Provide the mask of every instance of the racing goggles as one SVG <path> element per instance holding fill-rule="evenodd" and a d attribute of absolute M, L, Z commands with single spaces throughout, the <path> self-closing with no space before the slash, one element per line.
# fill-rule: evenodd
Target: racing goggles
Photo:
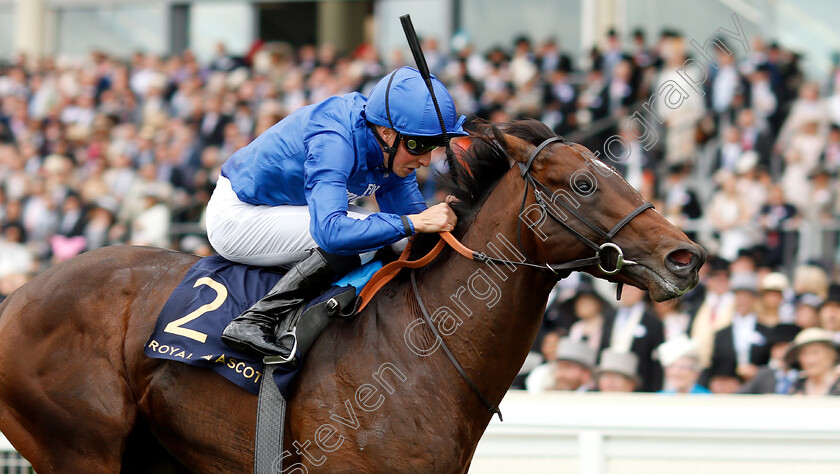
<path fill-rule="evenodd" d="M 428 137 L 420 136 L 405 136 L 403 142 L 406 149 L 410 154 L 419 156 L 426 154 L 443 145 L 441 137 L 437 136 Z"/>

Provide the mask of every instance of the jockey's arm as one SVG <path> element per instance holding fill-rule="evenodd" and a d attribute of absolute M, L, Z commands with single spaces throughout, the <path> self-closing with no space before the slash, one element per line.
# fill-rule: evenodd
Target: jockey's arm
<path fill-rule="evenodd" d="M 393 175 L 377 192 L 376 198 L 381 211 L 386 213 L 407 216 L 413 233 L 432 233 L 453 230 L 457 220 L 454 212 L 446 202 L 428 208 L 420 191 L 414 174 L 404 179 Z"/>
<path fill-rule="evenodd" d="M 308 156 L 305 165 L 305 195 L 311 217 L 310 232 L 316 243 L 325 251 L 340 255 L 350 255 L 375 250 L 398 241 L 407 236 L 406 228 L 400 215 L 381 212 L 372 214 L 363 219 L 355 219 L 347 216 L 348 205 L 347 198 L 347 182 L 353 169 L 353 160 L 346 157 L 353 157 L 353 149 L 340 135 L 333 133 L 322 133 L 312 139 L 309 144 Z"/>
<path fill-rule="evenodd" d="M 377 191 L 375 195 L 380 211 L 392 214 L 403 215 L 418 214 L 427 209 L 427 205 L 416 180 L 416 173 L 406 178 L 401 178 L 392 174 L 390 179 L 380 188 Z"/>

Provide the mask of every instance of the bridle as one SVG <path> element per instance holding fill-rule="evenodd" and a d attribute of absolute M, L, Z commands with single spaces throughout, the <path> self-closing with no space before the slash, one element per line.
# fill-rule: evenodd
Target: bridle
<path fill-rule="evenodd" d="M 547 203 L 545 195 L 552 196 L 552 191 L 531 175 L 530 168 L 536 157 L 550 144 L 564 141 L 559 137 L 551 137 L 536 147 L 525 163 L 519 162 L 522 177 L 526 182 L 517 227 L 517 239 L 520 251 L 525 258 L 524 262 L 491 257 L 483 253 L 469 250 L 447 233 L 443 233 L 441 242 L 446 241 L 459 253 L 479 262 L 486 263 L 499 263 L 533 267 L 550 271 L 559 279 L 560 273 L 579 268 L 595 265 L 603 272 L 608 275 L 616 274 L 625 266 L 637 265 L 635 261 L 625 259 L 623 250 L 612 241 L 616 234 L 633 219 L 646 210 L 655 207 L 652 203 L 646 202 L 627 215 L 608 231 L 604 231 L 576 211 L 569 205 L 561 200 L 558 201 L 568 212 L 597 234 L 605 242 L 599 245 L 566 223 L 564 219 L 556 214 Z M 529 190 L 533 185 L 535 198 L 542 211 L 584 243 L 595 251 L 595 256 L 557 264 L 537 264 L 528 258 L 521 241 L 521 220 Z M 421 298 L 416 281 L 414 268 L 411 269 L 410 278 L 413 290 L 425 322 L 459 374 L 489 411 L 498 415 L 501 422 L 502 416 L 499 407 L 487 399 L 471 379 L 452 353 L 441 336 Z M 606 268 L 602 253 L 607 249 L 615 251 L 617 256 L 614 268 Z M 498 146 L 504 153 L 509 156 L 503 147 Z M 620 296 L 621 283 L 617 292 Z"/>
<path fill-rule="evenodd" d="M 594 265 L 606 275 L 614 275 L 626 266 L 637 265 L 635 261 L 625 259 L 623 249 L 612 241 L 617 233 L 633 219 L 646 210 L 654 207 L 653 203 L 645 202 L 627 215 L 608 231 L 603 230 L 579 213 L 562 199 L 552 200 L 553 191 L 531 175 L 530 169 L 535 159 L 548 145 L 558 142 L 565 143 L 561 137 L 551 137 L 544 141 L 534 149 L 525 163 L 517 162 L 520 168 L 521 176 L 526 182 L 517 224 L 517 242 L 520 252 L 525 258 L 525 263 L 492 257 L 476 251 L 473 259 L 477 261 L 527 266 L 550 270 L 554 274 L 559 276 L 563 272 Z M 528 257 L 521 240 L 522 217 L 527 200 L 528 190 L 533 187 L 535 200 L 542 212 L 550 217 L 586 245 L 595 251 L 594 256 L 557 264 L 537 264 Z M 548 203 L 549 201 L 558 203 L 570 214 L 598 235 L 603 242 L 599 245 L 568 224 L 565 218 L 557 214 Z M 604 257 L 607 250 L 616 252 L 616 262 L 612 268 Z M 505 149 L 497 145 L 502 152 L 510 158 Z M 542 218 L 540 222 L 528 225 L 529 229 L 542 222 Z"/>
<path fill-rule="evenodd" d="M 408 261 L 410 242 L 399 259 L 385 266 L 366 284 L 358 299 L 354 313 L 361 311 L 367 304 L 373 295 L 404 268 L 411 268 L 410 278 L 413 290 L 424 321 L 457 371 L 489 411 L 498 415 L 501 421 L 502 416 L 498 407 L 487 399 L 471 379 L 452 353 L 441 336 L 422 300 L 415 278 L 415 270 L 431 262 L 440 252 L 446 244 L 450 245 L 456 252 L 472 260 L 483 263 L 491 263 L 532 267 L 550 273 L 553 278 L 560 279 L 563 273 L 575 269 L 594 265 L 607 275 L 617 274 L 625 266 L 637 265 L 635 261 L 625 259 L 623 250 L 612 241 L 616 234 L 633 219 L 646 210 L 654 208 L 653 204 L 647 202 L 639 206 L 622 219 L 608 231 L 603 230 L 581 215 L 569 205 L 561 200 L 559 202 L 569 213 L 597 234 L 604 242 L 599 245 L 566 223 L 565 219 L 555 213 L 548 204 L 553 192 L 530 174 L 530 169 L 536 157 L 550 144 L 564 141 L 559 137 L 552 137 L 542 142 L 530 155 L 526 163 L 519 162 L 521 176 L 526 182 L 517 228 L 517 239 L 520 251 L 526 261 L 511 260 L 495 257 L 467 248 L 448 232 L 441 232 L 441 240 L 434 249 L 421 259 Z M 521 217 L 527 201 L 528 191 L 533 186 L 535 199 L 543 212 L 571 233 L 586 245 L 595 251 L 594 256 L 557 264 L 544 263 L 540 264 L 533 262 L 527 255 L 522 245 L 521 234 Z M 617 257 L 614 267 L 607 267 L 603 257 L 606 250 L 616 251 Z M 510 157 L 503 147 L 496 145 L 506 156 Z M 532 229 L 536 224 L 528 226 Z"/>

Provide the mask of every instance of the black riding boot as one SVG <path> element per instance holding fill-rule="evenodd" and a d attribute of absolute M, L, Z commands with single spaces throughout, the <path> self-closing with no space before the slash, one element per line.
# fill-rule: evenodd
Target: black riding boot
<path fill-rule="evenodd" d="M 278 323 L 284 319 L 293 315 L 298 308 L 324 291 L 337 275 L 345 274 L 360 264 L 360 258 L 356 256 L 340 256 L 329 254 L 316 247 L 309 256 L 295 265 L 279 280 L 268 294 L 231 322 L 224 331 L 221 338 L 224 343 L 231 347 L 244 352 L 255 352 L 272 356 L 289 357 L 293 347 L 289 344 L 284 344 L 277 340 L 275 333 Z"/>

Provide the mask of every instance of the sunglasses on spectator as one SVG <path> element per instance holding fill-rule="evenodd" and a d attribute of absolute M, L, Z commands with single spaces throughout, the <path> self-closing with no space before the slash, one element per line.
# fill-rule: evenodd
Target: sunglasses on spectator
<path fill-rule="evenodd" d="M 406 136 L 403 143 L 404 143 L 406 149 L 410 154 L 419 156 L 428 153 L 441 146 L 439 137 L 428 137 Z"/>

